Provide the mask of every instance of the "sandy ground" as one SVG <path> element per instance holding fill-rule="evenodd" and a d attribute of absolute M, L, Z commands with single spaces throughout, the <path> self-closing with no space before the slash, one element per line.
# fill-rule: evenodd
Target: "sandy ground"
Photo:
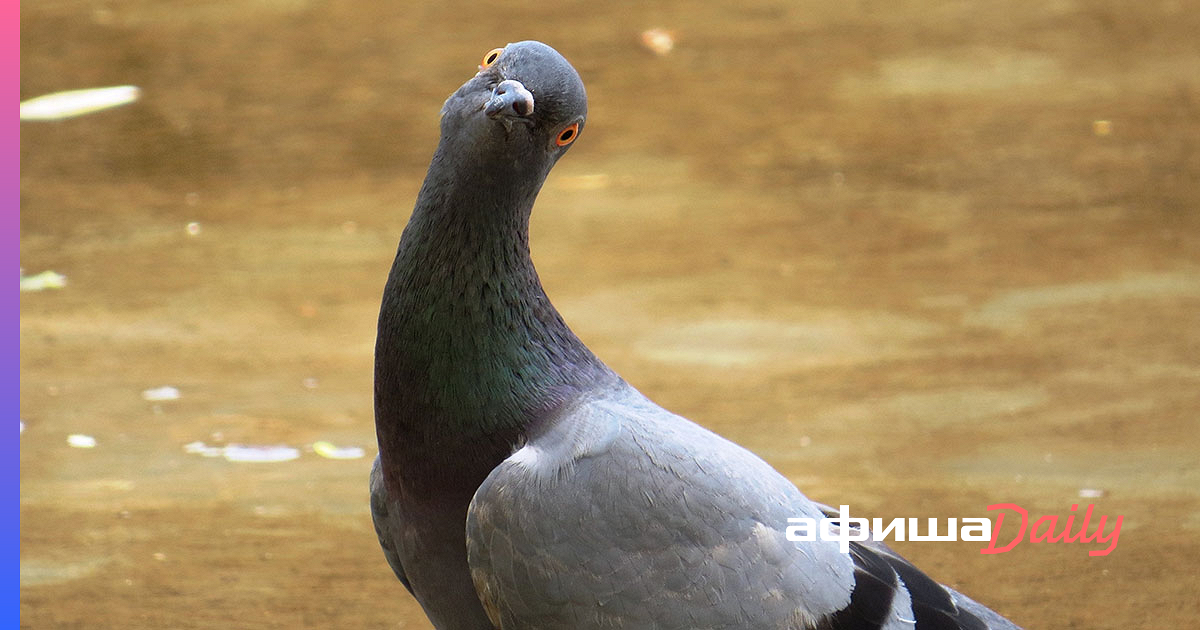
<path fill-rule="evenodd" d="M 589 89 L 592 115 L 583 136 L 553 174 L 534 214 L 533 252 L 550 295 L 585 342 L 649 396 L 760 453 L 814 497 L 867 516 L 985 516 L 989 503 L 1015 502 L 1036 515 L 1067 514 L 1071 504 L 1095 503 L 1097 514 L 1125 516 L 1119 544 L 1109 557 L 1089 557 L 1096 545 L 1024 543 L 1005 555 L 980 555 L 978 543 L 909 543 L 896 546 L 929 572 L 1031 628 L 1186 628 L 1200 615 L 1200 471 L 1200 14 L 1181 2 L 764 2 L 747 9 L 715 5 L 398 3 L 380 8 L 357 2 L 62 2 L 23 6 L 21 97 L 74 88 L 134 83 L 145 97 L 133 106 L 67 121 L 22 125 L 22 264 L 27 274 L 52 269 L 68 276 L 67 288 L 22 296 L 22 626 L 33 628 L 428 628 L 420 610 L 391 575 L 374 540 L 365 491 L 374 439 L 370 392 L 374 319 L 387 268 L 436 139 L 437 111 L 487 49 L 526 37 L 549 41 L 577 65 Z M 285 463 L 241 463 L 184 452 L 193 441 L 297 446 L 301 457 Z M 676 48 L 658 57 L 641 46 L 638 33 L 653 26 L 673 30 Z M 306 448 L 319 440 L 366 449 L 362 459 L 326 460 Z M 178 401 L 147 402 L 140 392 L 165 384 L 180 389 Z M 71 433 L 94 436 L 95 449 L 70 448 Z"/>

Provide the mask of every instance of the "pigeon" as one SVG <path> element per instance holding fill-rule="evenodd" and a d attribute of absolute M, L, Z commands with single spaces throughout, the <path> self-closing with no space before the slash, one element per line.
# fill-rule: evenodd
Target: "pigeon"
<path fill-rule="evenodd" d="M 580 76 L 564 57 L 543 42 L 521 41 L 487 52 L 476 74 L 448 98 L 441 109 L 440 139 L 384 288 L 376 340 L 374 400 L 379 452 L 370 475 L 370 505 L 378 540 L 394 573 L 439 630 L 738 629 L 1016 629 L 999 614 L 936 582 L 879 542 L 795 542 L 785 535 L 789 517 L 826 518 L 826 510 L 755 454 L 653 403 L 595 356 L 570 329 L 549 301 L 530 258 L 528 225 L 535 198 L 552 168 L 584 130 L 588 102 Z"/>

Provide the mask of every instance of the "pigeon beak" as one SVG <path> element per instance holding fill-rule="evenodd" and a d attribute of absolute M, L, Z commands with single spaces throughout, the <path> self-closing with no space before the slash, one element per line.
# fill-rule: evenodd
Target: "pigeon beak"
<path fill-rule="evenodd" d="M 484 110 L 487 116 L 494 119 L 502 116 L 507 119 L 518 118 L 526 118 L 534 112 L 534 95 L 519 81 L 509 79 L 502 81 L 493 89 L 491 97 L 485 106 Z"/>

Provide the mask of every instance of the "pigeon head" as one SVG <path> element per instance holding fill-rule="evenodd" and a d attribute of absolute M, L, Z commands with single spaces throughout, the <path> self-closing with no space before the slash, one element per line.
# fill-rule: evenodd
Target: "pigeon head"
<path fill-rule="evenodd" d="M 551 47 L 536 41 L 523 41 L 492 50 L 483 56 L 478 73 L 447 99 L 441 111 L 442 138 L 457 145 L 454 152 L 462 159 L 472 158 L 502 170 L 511 167 L 537 172 L 540 166 L 548 170 L 577 138 L 585 122 L 587 110 L 586 94 L 581 79 L 570 63 Z"/>

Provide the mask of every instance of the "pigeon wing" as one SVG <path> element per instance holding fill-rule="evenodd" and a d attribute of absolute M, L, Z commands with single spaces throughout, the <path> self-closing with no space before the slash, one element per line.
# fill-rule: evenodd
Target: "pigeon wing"
<path fill-rule="evenodd" d="M 370 507 L 375 530 L 386 559 L 396 576 L 408 591 L 412 594 L 412 588 L 406 576 L 402 563 L 395 547 L 395 530 L 398 524 L 394 521 L 395 516 L 389 513 L 388 502 L 388 495 L 381 470 L 381 462 L 378 455 L 373 464 L 370 476 Z"/>
<path fill-rule="evenodd" d="M 544 420 L 522 447 L 495 469 L 477 491 L 467 514 L 468 560 L 474 582 L 490 618 L 498 628 L 815 628 L 837 611 L 850 605 L 854 582 L 854 560 L 827 542 L 794 543 L 784 537 L 789 517 L 821 518 L 821 510 L 775 470 L 745 449 L 653 404 L 623 382 L 619 388 L 578 398 Z"/>

